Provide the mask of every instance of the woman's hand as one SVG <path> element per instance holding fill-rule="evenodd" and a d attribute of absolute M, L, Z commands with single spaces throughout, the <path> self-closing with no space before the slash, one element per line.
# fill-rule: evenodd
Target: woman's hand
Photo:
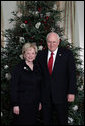
<path fill-rule="evenodd" d="M 20 111 L 19 106 L 14 106 L 13 109 L 13 113 L 19 115 Z"/>
<path fill-rule="evenodd" d="M 42 108 L 42 105 L 43 104 L 39 103 L 39 112 Z"/>

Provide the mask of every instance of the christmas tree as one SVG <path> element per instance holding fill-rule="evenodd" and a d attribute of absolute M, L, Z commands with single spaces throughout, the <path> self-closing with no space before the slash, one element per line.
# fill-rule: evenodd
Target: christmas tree
<path fill-rule="evenodd" d="M 83 77 L 83 68 L 81 67 L 82 63 L 82 61 L 80 58 L 79 51 L 81 51 L 81 48 L 77 47 L 74 47 L 74 45 L 68 42 L 68 39 L 64 38 L 64 33 L 63 28 L 61 28 L 59 24 L 62 20 L 61 15 L 62 11 L 58 11 L 56 6 L 56 2 L 54 1 L 25 1 L 25 4 L 20 6 L 19 5 L 20 11 L 12 12 L 13 16 L 9 21 L 11 23 L 13 22 L 14 24 L 12 29 L 6 29 L 4 35 L 5 36 L 7 41 L 5 49 L 3 46 L 1 49 L 1 121 L 2 125 L 10 125 L 12 121 L 13 116 L 12 114 L 12 110 L 10 100 L 10 82 L 11 76 L 10 72 L 13 67 L 22 59 L 21 51 L 22 47 L 23 44 L 29 41 L 30 42 L 36 42 L 37 46 L 38 46 L 38 50 L 41 50 L 47 47 L 46 42 L 46 36 L 49 32 L 54 31 L 58 33 L 61 39 L 61 41 L 60 46 L 68 48 L 72 50 L 75 58 L 76 66 L 77 88 L 77 93 L 76 97 L 75 102 L 71 103 L 69 103 L 69 112 L 68 121 L 69 125 L 84 125 L 84 96 Z M 39 116 L 39 119 L 42 123 L 42 120 Z"/>

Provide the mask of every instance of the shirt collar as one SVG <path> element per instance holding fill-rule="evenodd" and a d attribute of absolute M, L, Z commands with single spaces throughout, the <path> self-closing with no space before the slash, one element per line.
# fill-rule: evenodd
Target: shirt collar
<path fill-rule="evenodd" d="M 55 56 L 57 54 L 58 48 L 56 48 L 56 49 L 53 53 Z M 51 56 L 51 51 L 49 50 L 48 51 L 48 52 Z"/>

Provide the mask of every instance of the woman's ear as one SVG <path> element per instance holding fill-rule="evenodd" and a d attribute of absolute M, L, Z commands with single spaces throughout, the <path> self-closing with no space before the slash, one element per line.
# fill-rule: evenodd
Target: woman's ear
<path fill-rule="evenodd" d="M 23 59 L 25 59 L 25 52 L 23 55 Z"/>

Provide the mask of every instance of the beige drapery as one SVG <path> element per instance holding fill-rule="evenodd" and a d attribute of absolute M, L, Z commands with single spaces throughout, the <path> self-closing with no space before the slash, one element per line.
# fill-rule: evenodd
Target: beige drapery
<path fill-rule="evenodd" d="M 17 1 L 17 5 L 19 6 L 20 5 L 25 5 L 25 2 L 27 1 Z M 22 11 L 19 7 L 18 10 L 19 12 L 23 12 Z"/>
<path fill-rule="evenodd" d="M 4 28 L 3 18 L 3 14 L 2 5 L 1 8 L 1 46 L 4 47 L 4 38 L 3 34 L 4 30 L 3 32 Z"/>
<path fill-rule="evenodd" d="M 56 3 L 58 11 L 59 10 L 63 10 L 63 11 L 61 15 L 63 18 L 64 16 L 64 19 L 61 24 L 62 25 L 63 25 L 64 30 L 64 34 L 66 38 L 67 38 L 70 43 L 74 43 L 75 41 L 75 1 L 57 1 Z"/>

